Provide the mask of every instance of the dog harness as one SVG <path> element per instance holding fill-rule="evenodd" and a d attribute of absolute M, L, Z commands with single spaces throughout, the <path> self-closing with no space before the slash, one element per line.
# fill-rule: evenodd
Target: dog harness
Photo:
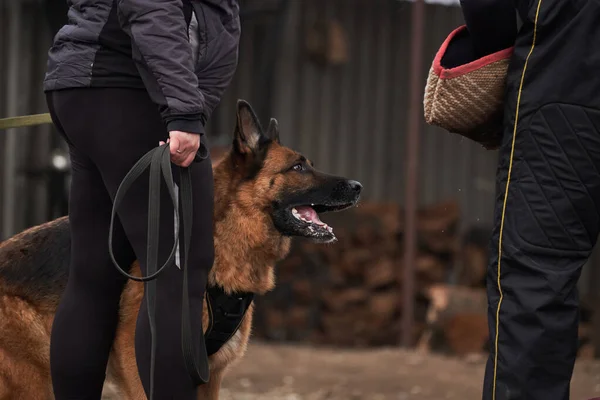
<path fill-rule="evenodd" d="M 244 317 L 254 298 L 254 293 L 240 293 L 228 294 L 219 286 L 216 286 L 207 288 L 206 298 L 209 315 L 209 325 L 204 336 L 208 357 L 219 351 L 224 344 L 233 337 L 238 330 Z"/>

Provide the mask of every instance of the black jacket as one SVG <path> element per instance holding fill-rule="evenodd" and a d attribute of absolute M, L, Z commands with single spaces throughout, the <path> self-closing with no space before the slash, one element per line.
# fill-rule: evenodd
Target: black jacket
<path fill-rule="evenodd" d="M 69 0 L 69 22 L 56 35 L 49 53 L 49 59 L 44 84 L 45 91 L 82 87 L 121 87 L 146 88 L 154 102 L 159 105 L 161 114 L 169 131 L 176 130 L 203 134 L 206 120 L 219 102 L 223 92 L 231 80 L 237 66 L 240 29 L 238 0 Z"/>

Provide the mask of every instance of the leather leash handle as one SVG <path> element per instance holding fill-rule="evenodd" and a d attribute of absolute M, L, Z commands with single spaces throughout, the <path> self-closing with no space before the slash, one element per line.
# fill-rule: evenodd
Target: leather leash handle
<path fill-rule="evenodd" d="M 109 254 L 112 261 L 115 266 L 120 273 L 129 279 L 140 282 L 147 282 L 156 279 L 164 270 L 169 265 L 174 261 L 179 237 L 179 231 L 176 232 L 173 247 L 167 260 L 158 271 L 152 273 L 148 271 L 149 275 L 145 277 L 137 277 L 129 274 L 121 268 L 115 258 L 112 245 L 113 239 L 114 221 L 116 214 L 125 194 L 144 171 L 150 166 L 149 206 L 151 205 L 154 198 L 158 198 L 158 206 L 160 203 L 160 175 L 156 183 L 153 184 L 153 172 L 156 173 L 152 168 L 152 164 L 158 166 L 158 172 L 160 172 L 160 157 L 170 156 L 167 143 L 146 153 L 132 168 L 123 179 L 118 188 L 114 199 L 109 230 Z M 176 216 L 179 220 L 179 206 L 176 201 L 173 188 L 174 184 L 172 178 L 170 162 L 167 171 L 163 170 L 163 175 L 168 184 L 167 187 L 173 203 Z M 152 228 L 158 231 L 158 214 L 152 214 L 149 208 L 148 219 L 148 250 L 151 250 L 150 232 Z M 159 187 L 153 190 L 153 186 L 157 184 Z M 156 228 L 150 225 L 156 224 Z M 152 192 L 157 190 L 157 194 Z"/>
<path fill-rule="evenodd" d="M 167 184 L 167 188 L 175 210 L 175 217 L 179 220 L 179 205 L 175 197 L 174 183 L 172 173 L 170 157 L 169 144 L 167 143 L 146 153 L 131 169 L 120 184 L 114 199 L 111 217 L 109 236 L 109 253 L 113 263 L 120 273 L 132 280 L 145 283 L 146 298 L 151 335 L 150 395 L 149 400 L 153 400 L 154 392 L 155 361 L 156 349 L 156 284 L 155 279 L 174 261 L 179 235 L 179 229 L 175 234 L 174 244 L 168 259 L 161 267 L 157 270 L 158 261 L 161 173 Z M 144 277 L 136 277 L 129 274 L 120 267 L 114 256 L 112 246 L 113 226 L 117 208 L 121 203 L 124 195 L 136 179 L 150 166 L 148 209 L 148 226 L 146 267 L 148 276 Z M 189 374 L 195 384 L 199 385 L 207 383 L 210 377 L 205 341 L 202 334 L 196 341 L 193 337 L 189 299 L 188 266 L 188 258 L 191 241 L 191 223 L 193 215 L 192 182 L 189 168 L 180 168 L 181 182 L 181 206 L 183 215 L 184 245 L 182 303 L 182 349 L 185 363 Z M 198 161 L 208 158 L 206 147 L 202 146 L 194 161 Z M 195 343 L 200 343 L 198 348 Z"/>

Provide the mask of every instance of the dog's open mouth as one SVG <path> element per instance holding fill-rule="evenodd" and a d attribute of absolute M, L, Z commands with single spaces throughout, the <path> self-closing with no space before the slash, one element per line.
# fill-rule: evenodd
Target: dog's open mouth
<path fill-rule="evenodd" d="M 321 185 L 299 192 L 292 192 L 289 197 L 273 204 L 273 212 L 272 216 L 275 227 L 281 234 L 291 237 L 304 237 L 319 243 L 331 243 L 337 240 L 333 228 L 321 220 L 320 214 L 345 210 L 354 206 L 358 203 L 362 187 L 359 182 L 334 177 L 326 180 Z"/>
<path fill-rule="evenodd" d="M 320 242 L 324 242 L 329 243 L 337 240 L 332 227 L 320 219 L 319 214 L 324 213 L 344 210 L 353 206 L 353 203 L 333 206 L 323 205 L 317 205 L 313 204 L 309 205 L 303 205 L 291 207 L 290 212 L 298 225 L 296 229 L 301 232 L 297 232 L 302 236 L 316 240 Z"/>
<path fill-rule="evenodd" d="M 300 206 L 292 208 L 292 215 L 297 219 L 305 222 L 310 225 L 314 225 L 320 228 L 326 229 L 331 233 L 333 232 L 333 228 L 329 226 L 325 223 L 321 221 L 318 214 L 313 207 L 309 206 Z"/>

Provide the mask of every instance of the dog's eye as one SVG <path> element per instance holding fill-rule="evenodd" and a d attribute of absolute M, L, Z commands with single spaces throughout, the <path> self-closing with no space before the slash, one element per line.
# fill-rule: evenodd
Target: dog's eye
<path fill-rule="evenodd" d="M 302 171 L 304 168 L 304 166 L 300 163 L 297 164 L 292 167 L 293 170 L 298 171 Z"/>

